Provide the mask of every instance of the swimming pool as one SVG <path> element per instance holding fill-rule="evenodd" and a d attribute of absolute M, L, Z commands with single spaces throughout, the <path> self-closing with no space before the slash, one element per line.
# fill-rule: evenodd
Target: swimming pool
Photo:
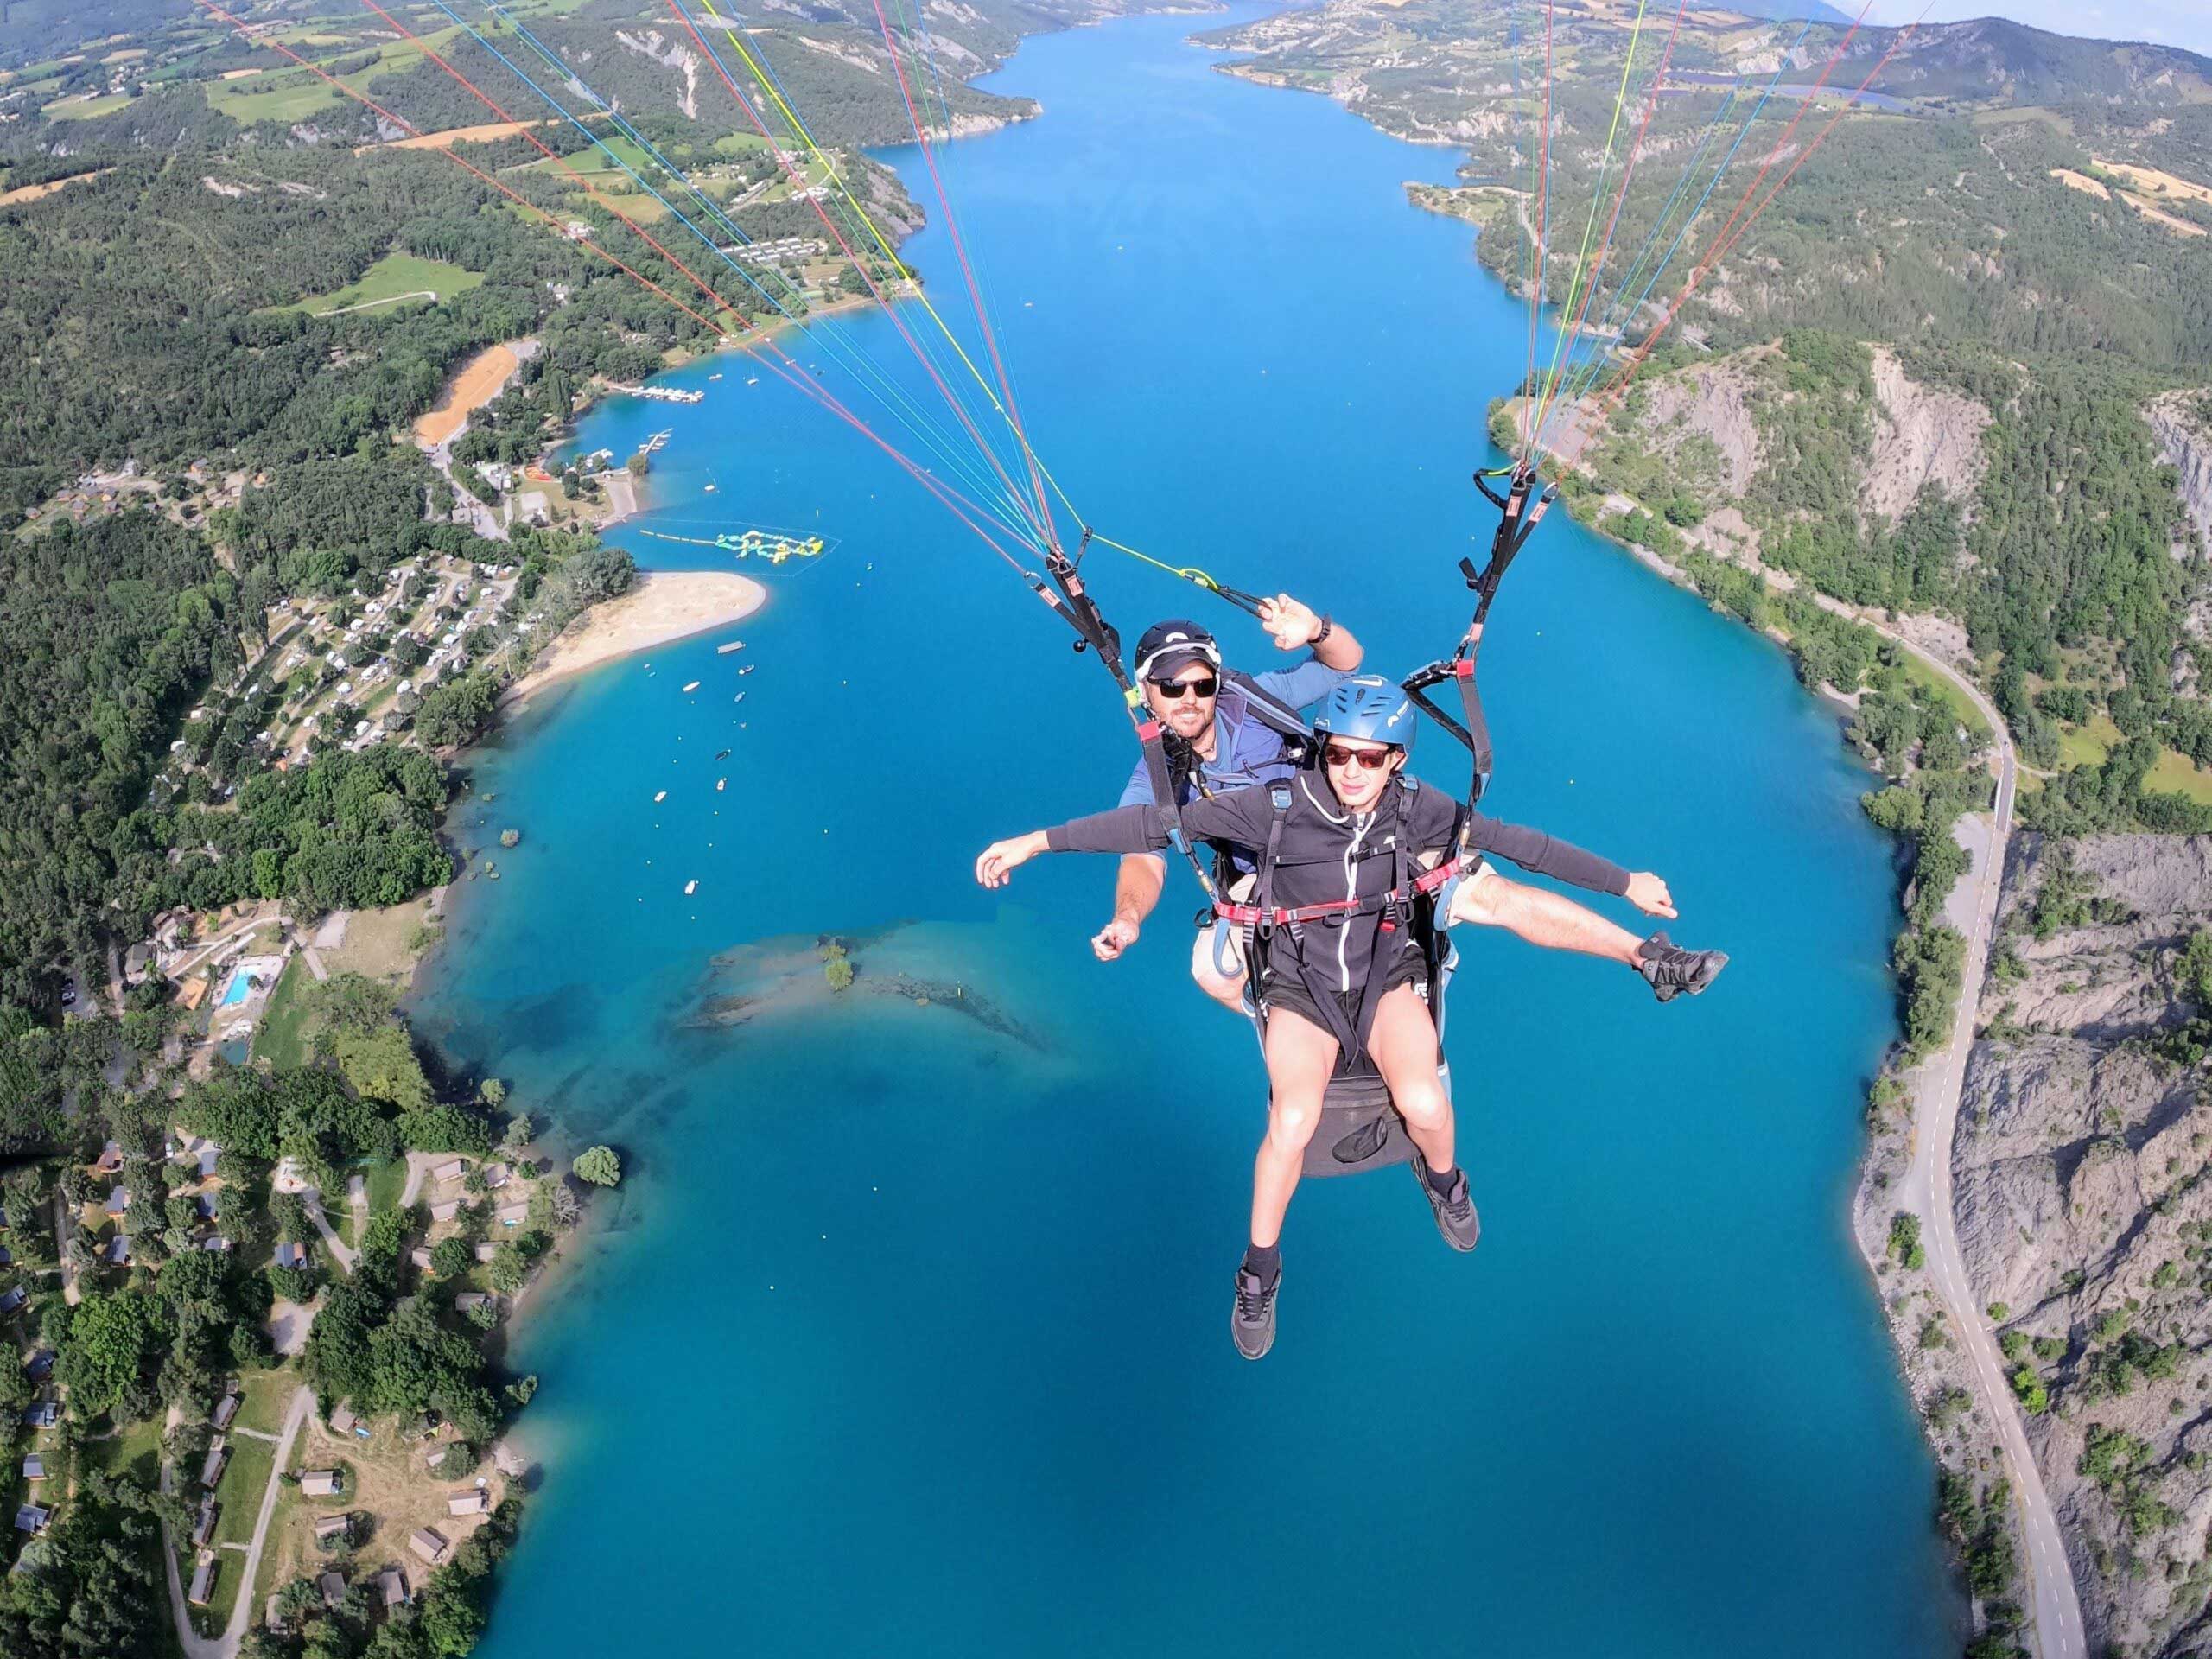
<path fill-rule="evenodd" d="M 219 1007 L 227 1007 L 244 1001 L 251 994 L 252 988 L 251 976 L 242 969 L 233 973 L 218 1005 Z"/>

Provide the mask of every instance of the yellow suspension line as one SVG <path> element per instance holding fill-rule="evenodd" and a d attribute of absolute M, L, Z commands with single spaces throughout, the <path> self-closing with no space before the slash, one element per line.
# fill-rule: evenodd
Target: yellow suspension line
<path fill-rule="evenodd" d="M 759 89 L 772 100 L 798 138 L 823 166 L 829 181 L 887 257 L 902 271 L 906 269 L 903 261 L 854 195 L 830 156 L 813 140 L 808 129 L 785 101 L 775 82 L 737 35 L 730 21 L 716 12 L 712 0 L 701 0 L 702 10 L 709 21 L 721 26 L 729 43 L 754 78 Z M 1027 461 L 1043 473 L 1042 464 L 994 390 L 932 304 L 919 283 L 911 283 L 913 294 L 1014 436 Z"/>

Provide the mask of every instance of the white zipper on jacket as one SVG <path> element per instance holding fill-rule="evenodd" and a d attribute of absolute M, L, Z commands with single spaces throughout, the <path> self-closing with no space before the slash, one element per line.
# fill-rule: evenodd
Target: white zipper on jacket
<path fill-rule="evenodd" d="M 1355 817 L 1354 835 L 1342 856 L 1346 881 L 1345 899 L 1349 902 L 1356 902 L 1358 856 L 1366 835 L 1376 826 L 1376 814 L 1370 813 Z M 1338 928 L 1340 990 L 1348 993 L 1351 988 L 1346 953 L 1353 918 L 1347 916 L 1345 925 Z"/>

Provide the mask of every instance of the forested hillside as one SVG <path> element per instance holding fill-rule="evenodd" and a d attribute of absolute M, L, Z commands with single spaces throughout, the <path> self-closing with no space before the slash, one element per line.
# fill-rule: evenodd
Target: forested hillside
<path fill-rule="evenodd" d="M 275 607 L 300 596 L 376 595 L 394 567 L 427 555 L 523 561 L 524 594 L 572 549 L 526 537 L 496 550 L 440 519 L 456 496 L 410 444 L 395 442 L 473 353 L 527 335 L 538 346 L 518 385 L 456 459 L 529 461 L 571 419 L 576 393 L 598 379 L 632 383 L 775 310 L 734 264 L 697 260 L 718 303 L 688 317 L 594 251 L 604 240 L 645 281 L 692 293 L 688 278 L 616 217 L 651 223 L 661 204 L 596 161 L 589 130 L 565 122 L 466 143 L 466 161 L 388 143 L 407 131 L 471 128 L 543 106 L 495 54 L 560 54 L 648 140 L 709 182 L 743 230 L 766 238 L 816 230 L 698 41 L 677 39 L 666 11 L 640 3 L 526 4 L 480 18 L 482 45 L 431 6 L 392 11 L 396 28 L 365 7 L 326 3 L 309 15 L 245 8 L 263 39 L 245 39 L 194 6 L 57 10 L 9 0 L 15 53 L 0 64 L 0 523 L 26 526 L 0 543 L 0 736 L 11 760 L 0 790 L 0 995 L 36 1001 L 67 976 L 100 982 L 102 950 L 162 909 L 280 896 L 304 909 L 385 901 L 444 878 L 434 834 L 443 784 L 372 757 L 283 782 L 266 777 L 274 684 L 234 699 L 184 743 L 183 715 L 267 647 Z M 871 10 L 847 7 L 755 39 L 826 143 L 889 140 L 906 126 Z M 961 121 L 1019 118 L 1029 106 L 967 90 L 963 79 L 1010 52 L 1023 31 L 1090 19 L 1104 8 L 1078 4 L 956 9 L 932 37 L 950 111 Z M 346 308 L 332 301 L 390 260 L 412 261 L 438 291 Z M 429 702 L 425 736 L 466 737 L 489 710 L 482 683 Z M 888 171 L 851 155 L 852 176 L 893 233 L 919 221 Z M 387 114 L 374 112 L 270 48 L 283 40 Z M 191 766 L 189 799 L 160 775 L 173 743 Z M 546 155 L 601 168 L 590 190 Z M 432 50 L 486 92 L 490 108 L 427 56 Z M 805 310 L 797 286 L 776 281 L 780 308 Z"/>
<path fill-rule="evenodd" d="M 437 7 L 244 4 L 251 39 L 181 0 L 0 0 L 0 1157 L 1 1465 L 20 1505 L 0 1583 L 0 1651 L 15 1659 L 169 1655 L 191 1630 L 213 1644 L 238 1597 L 241 1659 L 453 1659 L 482 1634 L 492 1570 L 514 1534 L 521 1468 L 493 1448 L 536 1383 L 499 1369 L 503 1313 L 580 1209 L 497 1079 L 435 1077 L 417 1054 L 392 988 L 440 929 L 426 893 L 453 879 L 451 753 L 487 728 L 504 686 L 583 608 L 628 588 L 635 566 L 594 536 L 609 494 L 563 446 L 591 397 L 855 289 L 799 254 L 694 257 L 704 291 L 646 236 L 672 212 L 631 168 L 653 146 L 697 179 L 734 245 L 817 235 L 820 181 L 833 167 L 894 243 L 920 221 L 892 174 L 855 148 L 906 130 L 870 10 L 812 6 L 751 37 L 835 149 L 807 175 L 752 130 L 701 45 L 682 43 L 655 4 L 525 0 L 477 17 L 500 52 L 561 54 L 575 110 L 620 101 L 622 148 L 594 149 L 612 118 L 454 136 L 501 119 L 429 59 L 433 49 L 501 101 L 527 89 Z M 944 108 L 961 131 L 1034 111 L 963 86 L 1033 30 L 1090 20 L 1111 5 L 986 0 L 932 21 Z M 372 1491 L 315 1514 L 275 1448 L 289 1404 L 356 1465 L 385 1459 Z M 505 372 L 459 435 L 417 429 L 467 367 L 491 359 Z M 404 1603 L 375 1593 L 379 1561 L 405 1548 L 407 1503 L 435 1515 L 450 1548 L 408 1556 Z M 618 1154 L 598 1146 L 574 1164 L 580 1184 L 620 1180 Z M 251 1591 L 244 1541 L 275 1515 Z M 173 1620 L 165 1556 L 195 1605 Z M 905 276 L 883 250 L 877 282 Z"/>
<path fill-rule="evenodd" d="M 2212 828 L 2212 715 L 2203 699 L 2212 626 L 2212 552 L 2191 526 L 2175 454 L 2212 361 L 2212 61 L 2175 49 L 2069 39 L 2001 21 L 1857 31 L 1701 11 L 1637 29 L 1635 8 L 1586 0 L 1554 9 L 1551 141 L 1538 149 L 1541 40 L 1512 13 L 1452 0 L 1339 0 L 1216 36 L 1248 54 L 1226 72 L 1328 92 L 1405 137 L 1465 147 L 1464 184 L 1414 199 L 1478 225 L 1478 256 L 1504 281 L 1563 305 L 1578 292 L 1580 260 L 1609 231 L 1585 327 L 1629 348 L 1672 320 L 1626 400 L 1591 396 L 1561 458 L 1581 509 L 1665 554 L 1685 545 L 1794 579 L 1850 604 L 1937 618 L 1963 632 L 1927 633 L 1991 688 L 2032 766 L 2056 774 L 2022 809 L 2051 830 Z M 1716 260 L 1707 255 L 1753 178 L 1788 183 Z M 1554 226 L 1540 273 L 1531 248 L 1540 213 Z M 1726 155 L 1742 157 L 1708 196 L 1705 182 Z M 1617 127 L 1612 111 L 1625 79 L 1638 90 Z M 1822 78 L 1834 92 L 1805 109 L 1801 94 Z M 1842 97 L 1866 82 L 1868 103 L 1844 113 Z"/>

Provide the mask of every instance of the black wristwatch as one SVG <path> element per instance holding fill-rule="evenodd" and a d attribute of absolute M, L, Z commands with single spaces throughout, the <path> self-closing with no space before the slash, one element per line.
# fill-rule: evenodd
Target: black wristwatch
<path fill-rule="evenodd" d="M 1332 617 L 1325 613 L 1319 617 L 1319 626 L 1309 643 L 1309 646 L 1317 647 L 1329 638 L 1333 631 L 1333 621 Z"/>

